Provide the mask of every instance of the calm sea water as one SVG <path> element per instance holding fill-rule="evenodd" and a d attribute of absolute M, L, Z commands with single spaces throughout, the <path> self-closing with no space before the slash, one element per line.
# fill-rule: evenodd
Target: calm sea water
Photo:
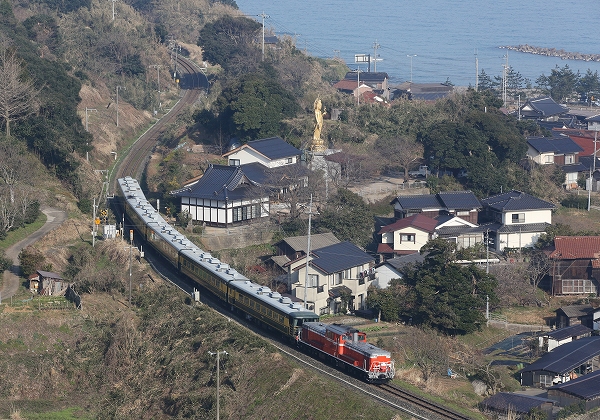
<path fill-rule="evenodd" d="M 543 73 L 547 75 L 557 65 L 562 67 L 567 63 L 570 68 L 583 74 L 589 69 L 600 72 L 600 62 L 589 62 L 526 54 L 499 48 L 500 46 L 525 44 L 588 54 L 600 54 L 600 28 L 597 23 L 600 4 L 599 0 L 564 0 L 557 2 L 542 0 L 531 0 L 524 2 L 513 0 L 375 0 L 367 1 L 355 0 L 236 0 L 241 11 L 259 21 L 263 12 L 269 16 L 265 21 L 265 26 L 274 30 L 277 35 L 287 34 L 295 37 L 297 47 L 314 56 L 325 58 L 339 56 L 353 69 L 357 68 L 354 59 L 355 54 L 375 54 L 374 44 L 378 44 L 377 54 L 381 61 L 376 62 L 377 70 L 388 72 L 391 81 L 397 83 L 411 79 L 411 59 L 407 55 L 417 55 L 412 58 L 412 80 L 420 83 L 449 81 L 458 86 L 475 85 L 477 58 L 479 73 L 483 69 L 489 76 L 500 76 L 508 54 L 508 65 L 535 84 L 535 80 Z M 367 69 L 367 64 L 360 64 L 361 71 Z"/>

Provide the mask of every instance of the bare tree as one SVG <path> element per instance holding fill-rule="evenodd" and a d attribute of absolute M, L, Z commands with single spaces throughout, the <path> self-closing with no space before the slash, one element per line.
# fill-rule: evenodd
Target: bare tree
<path fill-rule="evenodd" d="M 541 281 L 549 274 L 550 270 L 550 261 L 547 255 L 542 251 L 536 251 L 531 255 L 531 259 L 527 268 L 527 273 L 530 280 L 530 284 L 532 288 L 532 292 L 533 298 L 539 306 L 541 303 L 537 296 L 538 287 Z"/>
<path fill-rule="evenodd" d="M 407 362 L 411 362 L 420 370 L 425 382 L 429 381 L 435 373 L 441 374 L 447 370 L 449 359 L 448 348 L 443 338 L 432 331 L 429 332 L 414 328 L 401 340 L 403 341 L 399 345 L 401 351 L 402 351 Z"/>
<path fill-rule="evenodd" d="M 0 49 L 0 118 L 4 119 L 6 136 L 10 138 L 10 123 L 26 118 L 36 112 L 38 107 L 37 98 L 39 94 L 39 90 L 35 86 L 33 80 L 25 77 L 22 65 L 22 60 L 18 58 L 14 50 L 4 47 Z"/>
<path fill-rule="evenodd" d="M 0 178 L 9 189 L 10 199 L 10 203 L 15 203 L 15 189 L 22 180 L 27 177 L 29 167 L 25 149 L 23 144 L 9 138 L 0 139 L 0 156 L 4 156 L 0 161 Z"/>
<path fill-rule="evenodd" d="M 400 137 L 381 138 L 377 140 L 376 147 L 383 160 L 388 167 L 400 166 L 403 169 L 405 181 L 408 179 L 410 169 L 418 163 L 423 157 L 423 146 L 415 140 L 405 136 Z"/>

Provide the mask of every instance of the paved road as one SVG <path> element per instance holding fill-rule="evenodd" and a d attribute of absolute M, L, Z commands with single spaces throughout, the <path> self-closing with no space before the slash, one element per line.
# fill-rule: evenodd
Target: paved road
<path fill-rule="evenodd" d="M 0 288 L 0 299 L 4 300 L 11 297 L 17 292 L 20 282 L 20 268 L 18 256 L 22 249 L 32 244 L 44 236 L 45 234 L 58 227 L 67 219 L 67 212 L 52 208 L 45 208 L 41 210 L 47 217 L 46 223 L 39 229 L 24 239 L 8 248 L 4 255 L 14 263 L 9 270 L 4 271 L 2 284 Z"/>

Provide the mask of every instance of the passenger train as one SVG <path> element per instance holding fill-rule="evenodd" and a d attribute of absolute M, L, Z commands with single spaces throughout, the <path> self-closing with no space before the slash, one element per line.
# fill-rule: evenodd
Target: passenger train
<path fill-rule="evenodd" d="M 233 310 L 237 310 L 245 314 L 246 318 L 280 332 L 285 337 L 295 341 L 303 348 L 312 349 L 322 357 L 350 369 L 352 373 L 368 381 L 385 381 L 393 378 L 394 374 L 393 362 L 388 352 L 366 343 L 366 336 L 350 327 L 338 326 L 332 329 L 319 323 L 319 315 L 306 309 L 300 304 L 267 287 L 254 283 L 231 267 L 199 248 L 164 220 L 146 199 L 137 180 L 130 177 L 118 179 L 118 196 L 119 204 L 128 220 L 144 241 L 159 253 L 180 272 L 211 292 Z"/>

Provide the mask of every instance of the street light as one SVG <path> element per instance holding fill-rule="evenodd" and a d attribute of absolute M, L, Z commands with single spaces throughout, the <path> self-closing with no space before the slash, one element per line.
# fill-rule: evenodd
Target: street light
<path fill-rule="evenodd" d="M 217 381 L 216 385 L 217 393 L 217 405 L 216 407 L 217 411 L 216 415 L 216 419 L 219 420 L 219 398 L 220 366 L 220 354 L 227 355 L 229 354 L 225 351 L 221 351 L 213 352 L 209 351 L 208 353 L 212 356 L 216 355 L 217 375 Z"/>
<path fill-rule="evenodd" d="M 413 80 L 413 57 L 415 57 L 418 55 L 414 54 L 412 55 L 408 55 L 406 56 L 410 58 L 410 81 L 412 84 Z"/>

